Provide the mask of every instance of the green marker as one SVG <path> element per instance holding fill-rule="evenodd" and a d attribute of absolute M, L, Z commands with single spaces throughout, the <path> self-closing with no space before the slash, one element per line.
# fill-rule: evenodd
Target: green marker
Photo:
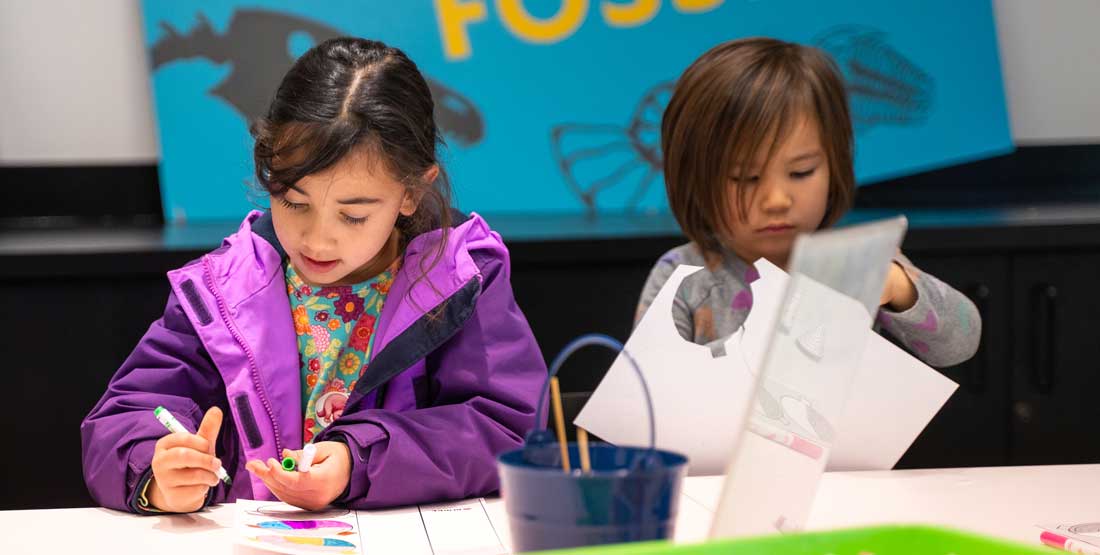
<path fill-rule="evenodd" d="M 283 459 L 281 465 L 283 469 L 288 472 L 294 472 L 296 469 L 296 462 L 293 458 L 288 456 Z"/>
<path fill-rule="evenodd" d="M 159 421 L 172 433 L 190 433 L 168 410 L 159 405 L 154 411 L 155 418 Z M 216 472 L 218 478 L 228 485 L 232 485 L 232 480 L 220 465 Z"/>

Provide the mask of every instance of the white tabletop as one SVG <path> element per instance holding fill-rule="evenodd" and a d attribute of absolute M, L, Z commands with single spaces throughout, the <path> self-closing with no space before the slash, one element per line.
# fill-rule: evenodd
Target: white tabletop
<path fill-rule="evenodd" d="M 923 523 L 944 525 L 1034 544 L 1038 542 L 1036 524 L 1100 521 L 1100 465 L 1051 466 L 828 473 L 824 476 L 809 522 L 809 529 L 826 529 L 888 523 Z M 246 553 L 252 551 L 233 546 L 234 506 L 224 504 L 196 514 L 142 517 L 96 508 L 13 511 L 0 511 L 0 553 L 7 555 L 48 552 L 117 555 Z M 686 479 L 677 525 L 676 540 L 683 543 L 704 540 L 722 481 L 721 477 L 699 477 Z M 504 545 L 508 544 L 507 521 L 502 501 L 487 499 L 486 509 Z M 401 510 L 373 513 L 381 523 L 389 519 L 396 524 L 404 518 Z"/>

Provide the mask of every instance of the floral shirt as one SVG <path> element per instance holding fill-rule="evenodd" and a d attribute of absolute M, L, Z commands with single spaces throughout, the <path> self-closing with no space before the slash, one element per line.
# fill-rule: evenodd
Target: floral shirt
<path fill-rule="evenodd" d="M 354 285 L 314 288 L 304 282 L 291 265 L 287 264 L 285 275 L 300 356 L 304 413 L 304 442 L 310 442 L 314 436 L 342 415 L 346 402 L 358 379 L 370 361 L 376 324 L 384 302 L 401 261 L 400 256 L 390 267 L 371 279 Z"/>

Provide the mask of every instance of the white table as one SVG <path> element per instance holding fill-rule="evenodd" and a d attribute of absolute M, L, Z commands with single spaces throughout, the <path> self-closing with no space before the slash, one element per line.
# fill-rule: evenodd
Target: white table
<path fill-rule="evenodd" d="M 809 520 L 809 529 L 826 529 L 888 523 L 935 523 L 1034 544 L 1039 534 L 1034 524 L 1100 521 L 1100 465 L 1077 465 L 897 471 L 826 473 Z M 28 553 L 70 553 L 115 555 L 186 554 L 210 555 L 252 552 L 232 545 L 234 506 L 224 504 L 197 514 L 143 517 L 94 508 L 14 511 L 0 511 L 0 554 L 13 555 Z M 723 479 L 719 477 L 699 477 L 687 479 L 678 517 L 676 539 L 679 543 L 704 540 Z M 486 500 L 487 512 L 503 542 L 508 544 L 508 527 L 503 504 L 500 500 Z M 378 522 L 392 522 L 383 528 L 397 534 L 409 519 L 409 509 L 369 513 Z"/>

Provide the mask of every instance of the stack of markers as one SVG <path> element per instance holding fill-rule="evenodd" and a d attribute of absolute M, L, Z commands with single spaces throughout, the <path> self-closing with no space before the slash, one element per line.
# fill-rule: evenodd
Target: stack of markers
<path fill-rule="evenodd" d="M 312 443 L 308 443 L 303 448 L 300 459 L 296 461 L 294 458 L 288 456 L 283 459 L 281 463 L 282 468 L 288 472 L 296 471 L 305 473 L 309 472 L 316 453 L 316 445 Z"/>
<path fill-rule="evenodd" d="M 1100 555 L 1100 523 L 1086 523 L 1070 525 L 1040 525 L 1041 530 L 1040 541 L 1045 545 L 1073 553 L 1079 553 L 1089 555 Z"/>

